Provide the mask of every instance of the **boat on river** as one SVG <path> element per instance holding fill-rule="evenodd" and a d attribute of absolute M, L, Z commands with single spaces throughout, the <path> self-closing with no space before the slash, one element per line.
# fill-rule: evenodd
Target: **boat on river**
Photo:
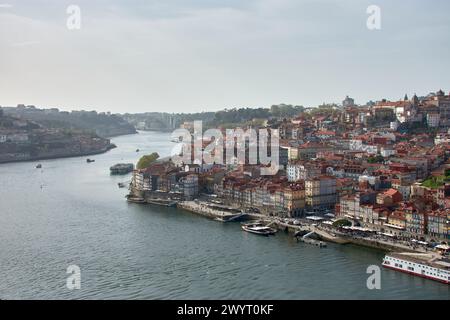
<path fill-rule="evenodd" d="M 247 232 L 259 235 L 267 236 L 274 235 L 277 231 L 278 230 L 269 227 L 259 222 L 253 222 L 251 223 L 247 223 L 242 225 L 242 229 Z"/>
<path fill-rule="evenodd" d="M 422 253 L 389 253 L 384 258 L 382 263 L 383 267 L 412 275 L 436 281 L 446 284 L 450 284 L 450 259 L 430 254 Z"/>

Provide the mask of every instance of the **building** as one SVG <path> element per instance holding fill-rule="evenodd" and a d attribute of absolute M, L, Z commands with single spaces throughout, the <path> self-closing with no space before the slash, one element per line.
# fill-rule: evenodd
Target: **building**
<path fill-rule="evenodd" d="M 305 190 L 306 204 L 309 208 L 314 210 L 329 209 L 334 207 L 337 201 L 336 184 L 336 178 L 329 176 L 322 176 L 314 178 L 305 180 Z"/>
<path fill-rule="evenodd" d="M 289 163 L 287 166 L 286 174 L 287 172 L 288 181 L 293 182 L 301 180 L 305 180 L 313 178 L 320 176 L 323 172 L 321 166 L 310 162 L 294 161 Z"/>
<path fill-rule="evenodd" d="M 392 188 L 397 190 L 398 191 L 402 194 L 402 199 L 405 200 L 409 200 L 411 193 L 411 184 L 407 181 L 400 179 L 393 179 L 391 182 Z"/>
<path fill-rule="evenodd" d="M 402 194 L 397 190 L 392 188 L 384 192 L 379 193 L 377 196 L 377 204 L 383 205 L 386 206 L 391 206 L 402 201 L 403 199 Z"/>
<path fill-rule="evenodd" d="M 425 235 L 427 232 L 427 215 L 412 206 L 408 206 L 402 209 L 405 213 L 406 223 L 405 221 L 405 226 L 407 234 L 411 237 L 420 239 L 424 239 Z"/>
<path fill-rule="evenodd" d="M 192 200 L 196 198 L 198 196 L 199 192 L 199 180 L 198 175 L 194 174 L 190 174 L 181 179 L 184 197 L 187 200 Z"/>
<path fill-rule="evenodd" d="M 430 127 L 434 128 L 439 127 L 440 123 L 440 118 L 441 120 L 440 114 L 437 112 L 428 112 L 426 116 L 427 125 Z"/>
<path fill-rule="evenodd" d="M 445 240 L 447 241 L 450 240 L 448 232 L 448 227 L 449 223 L 448 218 L 448 213 L 445 212 L 445 210 L 436 210 L 428 213 L 427 233 L 430 238 L 436 241 Z"/>
<path fill-rule="evenodd" d="M 344 108 L 348 107 L 352 107 L 355 106 L 355 103 L 353 98 L 351 98 L 347 95 L 345 99 L 343 100 L 342 104 Z"/>
<path fill-rule="evenodd" d="M 341 198 L 339 203 L 340 207 L 340 211 L 339 216 L 366 223 L 373 224 L 377 223 L 378 217 L 378 212 L 375 210 L 376 206 L 374 206 L 376 198 L 376 192 L 366 191 L 368 192 L 358 192 L 354 194 L 347 196 Z"/>

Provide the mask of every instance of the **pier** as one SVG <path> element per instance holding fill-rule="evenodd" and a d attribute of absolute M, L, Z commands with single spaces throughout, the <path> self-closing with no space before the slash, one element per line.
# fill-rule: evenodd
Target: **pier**
<path fill-rule="evenodd" d="M 221 205 L 213 204 L 208 202 L 192 201 L 182 201 L 177 204 L 177 207 L 191 212 L 199 214 L 203 216 L 223 222 L 229 222 L 247 218 L 247 214 L 244 213 L 237 209 Z"/>

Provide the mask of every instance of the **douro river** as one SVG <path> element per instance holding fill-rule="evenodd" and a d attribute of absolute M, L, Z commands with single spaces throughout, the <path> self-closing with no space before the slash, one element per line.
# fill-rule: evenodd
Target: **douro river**
<path fill-rule="evenodd" d="M 366 272 L 370 265 L 381 266 L 383 252 L 352 246 L 330 245 L 322 249 L 294 241 L 292 237 L 281 232 L 274 237 L 266 238 L 242 232 L 238 223 L 222 224 L 178 209 L 130 204 L 125 201 L 127 190 L 118 188 L 118 183 L 129 181 L 130 176 L 110 176 L 109 167 L 119 162 L 136 162 L 140 155 L 156 151 L 163 155 L 169 155 L 174 144 L 170 142 L 169 134 L 149 132 L 119 137 L 112 139 L 118 148 L 104 154 L 91 157 L 96 162 L 88 164 L 85 157 L 41 161 L 43 169 L 35 169 L 35 162 L 17 163 L 0 165 L 0 299 L 333 299 L 450 299 L 449 286 L 396 272 L 381 269 L 381 290 L 369 290 L 366 283 L 369 276 Z M 81 270 L 80 290 L 69 290 L 66 284 L 68 276 L 67 267 L 77 265 Z"/>

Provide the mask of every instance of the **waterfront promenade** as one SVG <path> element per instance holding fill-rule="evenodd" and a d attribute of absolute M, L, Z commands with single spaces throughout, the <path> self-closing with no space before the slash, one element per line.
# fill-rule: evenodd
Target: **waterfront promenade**
<path fill-rule="evenodd" d="M 415 246 L 405 241 L 391 239 L 380 235 L 365 235 L 355 232 L 347 232 L 345 233 L 334 227 L 320 223 L 316 223 L 304 218 L 300 218 L 294 219 L 300 222 L 300 224 L 293 224 L 292 221 L 286 223 L 285 219 L 254 213 L 246 213 L 249 219 L 262 221 L 267 224 L 280 230 L 286 231 L 293 234 L 297 232 L 313 232 L 323 240 L 334 243 L 343 245 L 347 244 L 351 244 L 389 251 L 419 252 L 422 253 L 428 252 L 426 248 L 419 246 Z M 240 209 L 223 206 L 224 210 L 220 210 L 220 206 L 204 201 L 183 201 L 178 204 L 179 208 L 201 215 L 208 218 L 217 219 L 222 219 L 227 216 L 231 216 L 230 210 L 238 211 Z"/>

